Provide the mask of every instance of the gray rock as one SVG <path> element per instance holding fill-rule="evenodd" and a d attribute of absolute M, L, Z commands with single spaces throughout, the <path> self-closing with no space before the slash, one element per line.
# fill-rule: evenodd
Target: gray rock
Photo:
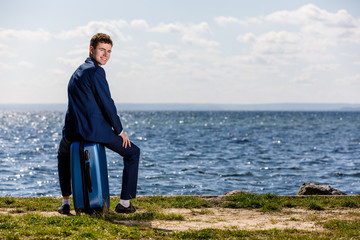
<path fill-rule="evenodd" d="M 238 190 L 235 190 L 228 192 L 222 195 L 225 196 L 229 196 L 243 193 L 243 191 Z"/>
<path fill-rule="evenodd" d="M 318 183 L 308 182 L 310 183 L 303 183 L 300 188 L 297 194 L 298 195 L 346 195 L 346 194 L 334 188 L 329 185 L 322 185 Z"/>

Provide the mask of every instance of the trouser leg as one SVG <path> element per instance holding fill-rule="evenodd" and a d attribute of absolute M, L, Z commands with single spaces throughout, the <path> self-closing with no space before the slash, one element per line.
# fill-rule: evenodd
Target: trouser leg
<path fill-rule="evenodd" d="M 123 171 L 122 182 L 121 199 L 126 200 L 131 199 L 136 197 L 136 193 L 138 176 L 138 170 L 140 154 L 140 149 L 135 144 L 131 142 L 131 147 L 124 148 L 122 145 L 123 141 L 121 137 L 114 135 L 109 143 L 105 143 L 105 146 L 113 151 L 117 152 L 119 154 L 123 157 L 124 166 Z"/>
<path fill-rule="evenodd" d="M 63 137 L 60 142 L 57 159 L 58 157 L 58 170 L 60 186 L 62 194 L 62 196 L 70 196 L 71 194 L 71 180 L 70 159 L 70 150 L 71 142 L 64 137 Z"/>

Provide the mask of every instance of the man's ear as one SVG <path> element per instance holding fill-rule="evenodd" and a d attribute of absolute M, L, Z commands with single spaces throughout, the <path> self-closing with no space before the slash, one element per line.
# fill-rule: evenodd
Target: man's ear
<path fill-rule="evenodd" d="M 93 52 L 94 50 L 93 46 L 90 46 L 89 51 L 89 56 L 92 57 L 93 56 Z"/>

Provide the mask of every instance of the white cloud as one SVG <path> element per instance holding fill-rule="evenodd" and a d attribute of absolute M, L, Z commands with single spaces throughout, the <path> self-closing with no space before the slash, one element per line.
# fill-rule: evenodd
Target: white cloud
<path fill-rule="evenodd" d="M 360 19 L 356 19 L 349 14 L 346 10 L 340 10 L 335 13 L 331 13 L 312 4 L 308 4 L 294 11 L 279 11 L 271 14 L 265 17 L 266 21 L 284 24 L 297 25 L 301 26 L 301 33 L 312 35 L 318 38 L 327 38 L 328 43 L 336 44 L 336 41 L 342 41 L 347 42 L 360 43 Z"/>
<path fill-rule="evenodd" d="M 170 50 L 166 50 L 164 53 L 164 57 L 169 59 L 173 59 L 177 58 L 178 53 L 176 53 L 178 52 L 172 49 L 168 49 Z"/>
<path fill-rule="evenodd" d="M 236 24 L 243 25 L 247 25 L 245 21 L 240 20 L 234 17 L 228 16 L 230 17 L 219 16 L 221 17 L 217 17 L 214 19 L 217 24 L 221 26 L 225 26 L 229 24 Z"/>
<path fill-rule="evenodd" d="M 199 46 L 210 47 L 214 47 L 219 46 L 219 43 L 213 40 L 209 40 L 204 38 L 202 38 L 196 35 L 191 34 L 187 34 L 182 37 L 182 41 L 185 43 L 194 45 Z"/>
<path fill-rule="evenodd" d="M 167 33 L 173 33 L 178 34 L 183 33 L 186 29 L 186 28 L 183 24 L 177 23 L 169 23 L 171 24 L 160 23 L 159 25 L 154 27 L 149 30 L 150 32 Z"/>
<path fill-rule="evenodd" d="M 248 43 L 250 45 L 239 45 L 243 48 L 242 55 L 232 57 L 227 61 L 221 60 L 229 66 L 234 66 L 235 62 L 246 71 L 247 68 L 256 71 L 249 76 L 262 76 L 266 79 L 277 79 L 284 84 L 292 84 L 295 86 L 301 86 L 305 89 L 311 87 L 319 89 L 323 88 L 327 91 L 333 91 L 338 88 L 345 92 L 346 86 L 360 83 L 360 75 L 356 74 L 334 80 L 334 76 L 338 76 L 344 74 L 343 59 L 350 58 L 355 60 L 359 53 L 349 50 L 352 47 L 358 49 L 360 41 L 360 19 L 356 19 L 349 14 L 346 10 L 340 10 L 334 13 L 329 12 L 312 5 L 306 5 L 294 11 L 279 11 L 264 17 L 258 17 L 258 22 L 262 22 L 261 29 L 257 28 L 256 32 L 241 33 L 237 37 L 237 41 L 244 43 Z M 214 21 L 221 26 L 225 26 L 228 24 L 236 24 L 244 26 L 250 26 L 250 21 L 238 19 L 231 17 L 218 17 Z M 356 66 L 359 61 L 353 61 Z M 349 53 L 354 53 L 350 57 Z"/>
<path fill-rule="evenodd" d="M 325 38 L 321 38 L 300 32 L 278 31 L 269 31 L 257 36 L 251 32 L 244 35 L 239 35 L 237 40 L 241 42 L 251 43 L 250 54 L 253 56 L 259 56 L 267 62 L 275 64 L 286 65 L 292 64 L 298 61 L 313 62 L 334 60 L 334 55 L 328 50 L 328 46 L 334 44 Z"/>
<path fill-rule="evenodd" d="M 219 43 L 213 40 L 209 40 L 203 37 L 198 36 L 204 34 L 208 34 L 212 35 L 213 34 L 208 23 L 204 22 L 202 22 L 198 24 L 192 24 L 187 28 L 186 29 L 184 33 L 183 32 L 182 40 L 184 43 L 196 45 L 196 46 L 213 47 L 219 46 Z"/>
<path fill-rule="evenodd" d="M 319 72 L 330 71 L 334 70 L 339 69 L 340 65 L 341 64 L 314 64 L 309 66 L 302 70 L 305 72 Z"/>
<path fill-rule="evenodd" d="M 331 72 L 338 70 L 340 66 L 339 64 L 310 64 L 298 71 L 296 75 L 292 76 L 291 77 L 291 82 L 296 83 L 308 85 L 312 84 L 316 84 L 317 82 L 321 82 L 321 81 L 318 76 L 324 76 L 324 73 Z M 328 82 L 326 83 L 330 84 L 332 78 L 326 79 L 321 78 L 323 79 L 322 80 Z"/>
<path fill-rule="evenodd" d="M 10 51 L 10 49 L 8 45 L 5 45 L 0 43 L 0 56 L 3 56 L 1 55 L 9 57 L 11 56 L 11 57 L 15 56 L 14 51 Z"/>
<path fill-rule="evenodd" d="M 356 74 L 347 76 L 340 78 L 339 78 L 334 82 L 338 85 L 352 85 L 352 86 L 356 85 L 360 86 L 360 73 L 358 73 Z"/>
<path fill-rule="evenodd" d="M 89 22 L 86 26 L 81 26 L 71 30 L 66 31 L 62 31 L 61 33 L 56 36 L 56 38 L 63 40 L 65 40 L 73 38 L 84 37 L 88 37 L 88 38 L 92 37 L 94 33 L 101 32 L 111 35 L 113 39 L 115 37 L 121 41 L 126 41 L 131 40 L 131 36 L 124 36 L 120 29 L 121 29 L 130 25 L 125 21 L 123 20 L 110 20 L 108 21 L 93 21 Z"/>
<path fill-rule="evenodd" d="M 147 47 L 152 48 L 160 48 L 161 44 L 157 42 L 149 42 L 147 45 Z"/>
<path fill-rule="evenodd" d="M 247 43 L 248 42 L 252 42 L 256 41 L 256 37 L 254 33 L 247 33 L 244 35 L 239 35 L 237 39 L 238 41 Z"/>
<path fill-rule="evenodd" d="M 77 67 L 84 62 L 84 58 L 80 57 L 74 58 L 66 58 L 60 57 L 56 59 L 56 62 L 64 65 L 70 66 L 75 68 L 76 67 Z"/>
<path fill-rule="evenodd" d="M 214 18 L 214 21 L 220 26 L 224 27 L 231 24 L 236 24 L 242 26 L 248 26 L 251 24 L 260 24 L 263 22 L 262 17 L 254 18 L 249 18 L 245 20 L 243 20 L 230 16 L 226 17 L 224 16 L 221 16 Z"/>
<path fill-rule="evenodd" d="M 8 64 L 0 62 L 0 69 L 6 70 L 10 70 L 14 68 L 13 65 Z"/>
<path fill-rule="evenodd" d="M 356 19 L 345 10 L 331 12 L 310 4 L 297 9 L 274 12 L 266 16 L 255 16 L 248 18 L 215 15 L 208 19 L 208 14 L 194 18 L 188 15 L 176 22 L 164 22 L 157 24 L 151 24 L 155 19 L 147 19 L 92 21 L 80 26 L 76 25 L 69 29 L 52 33 L 40 29 L 36 31 L 0 29 L 0 67 L 2 75 L 1 84 L 5 86 L 19 84 L 19 91 L 25 86 L 43 86 L 50 100 L 66 98 L 66 85 L 71 73 L 81 64 L 88 55 L 90 37 L 96 32 L 104 32 L 110 35 L 114 41 L 112 60 L 105 68 L 115 101 L 145 102 L 202 102 L 251 103 L 271 101 L 331 101 L 340 100 L 359 101 L 357 90 L 360 82 L 359 68 L 360 19 Z M 39 90 L 33 87 L 40 99 L 46 95 Z M 27 40 L 47 39 L 47 43 L 40 41 L 36 44 Z M 27 98 L 15 99 L 11 101 L 23 101 Z M 115 14 L 108 19 L 118 19 Z M 342 96 L 337 97 L 338 90 L 342 92 Z M 205 20 L 193 22 L 200 18 Z M 132 37 L 137 41 L 129 41 Z M 289 9 L 285 4 L 283 9 Z M 41 65 L 42 71 L 37 67 Z"/>
<path fill-rule="evenodd" d="M 147 30 L 149 27 L 146 21 L 141 19 L 137 19 L 139 20 L 135 20 L 131 21 L 131 25 L 130 23 L 131 27 L 132 27 L 136 29 Z"/>
<path fill-rule="evenodd" d="M 202 22 L 198 24 L 191 24 L 186 30 L 186 32 L 190 32 L 194 34 L 212 34 L 212 32 L 208 23 L 206 22 Z"/>
<path fill-rule="evenodd" d="M 248 42 L 252 43 L 251 52 L 250 54 L 254 56 L 262 56 L 263 59 L 267 59 L 266 62 L 272 62 L 275 64 L 283 64 L 287 65 L 287 62 L 289 59 L 300 58 L 303 53 L 307 52 L 308 55 L 310 50 L 313 52 L 311 45 L 308 47 L 304 46 L 304 40 L 301 34 L 283 31 L 277 32 L 271 31 L 256 37 L 253 33 L 248 33 L 243 36 L 241 34 L 238 38 L 239 41 Z"/>
<path fill-rule="evenodd" d="M 242 20 L 239 19 L 231 16 L 228 17 L 222 16 L 218 17 L 217 17 L 213 20 L 220 26 L 226 26 L 230 24 L 238 24 L 242 26 L 246 26 L 249 24 L 246 21 Z"/>
<path fill-rule="evenodd" d="M 221 16 L 214 19 L 217 24 L 221 26 L 225 26 L 231 24 L 237 24 L 243 26 L 248 26 L 251 24 L 258 24 L 262 23 L 264 25 L 274 23 L 279 24 L 300 26 L 299 33 L 317 38 L 317 42 L 321 41 L 326 45 L 334 45 L 340 42 L 360 43 L 360 19 L 356 19 L 343 8 L 335 13 L 331 13 L 312 4 L 307 4 L 300 8 L 292 11 L 285 10 L 272 13 L 264 17 L 260 16 L 243 20 L 230 16 L 229 17 Z M 238 41 L 248 42 L 250 35 L 239 35 Z M 278 27 L 282 25 L 277 25 Z"/>
<path fill-rule="evenodd" d="M 47 73 L 49 73 L 51 75 L 65 75 L 66 73 L 66 72 L 60 69 L 54 68 L 49 68 L 51 69 L 47 69 Z"/>
<path fill-rule="evenodd" d="M 304 73 L 296 75 L 291 78 L 291 82 L 298 84 L 304 85 L 308 85 L 309 86 L 317 81 L 318 80 L 313 77 L 311 77 L 311 75 L 307 73 Z"/>
<path fill-rule="evenodd" d="M 176 50 L 172 49 L 160 50 L 161 49 L 156 49 L 154 50 L 153 51 L 153 55 L 157 58 L 174 59 L 178 58 L 178 52 Z"/>
<path fill-rule="evenodd" d="M 33 41 L 37 41 L 46 42 L 50 40 L 51 36 L 50 32 L 43 30 L 45 29 L 40 28 L 39 29 L 35 31 L 28 30 L 24 30 L 4 29 L 0 29 L 0 39 L 3 40 L 24 40 L 24 39 Z"/>
<path fill-rule="evenodd" d="M 208 34 L 212 35 L 213 34 L 210 27 L 208 23 L 202 22 L 198 24 L 194 24 L 186 25 L 179 23 L 174 23 L 166 24 L 162 23 L 150 29 L 149 31 L 153 32 L 173 34 L 179 34 L 181 37 L 181 41 L 184 43 L 198 46 L 207 47 L 215 47 L 219 45 L 219 43 L 213 40 L 208 40 L 200 35 Z"/>
<path fill-rule="evenodd" d="M 255 45 L 255 49 L 258 53 L 269 54 L 279 54 L 283 55 L 288 54 L 293 54 L 297 52 L 302 50 L 300 45 L 303 40 L 301 35 L 296 33 L 283 31 L 277 32 L 271 31 L 259 36 L 256 40 L 257 44 Z M 254 36 L 251 36 L 251 39 L 254 40 Z"/>
<path fill-rule="evenodd" d="M 344 51 L 344 49 L 349 48 L 348 44 L 360 44 L 360 19 L 356 19 L 345 10 L 340 10 L 334 13 L 328 11 L 311 4 L 309 4 L 292 11 L 278 11 L 265 16 L 261 16 L 245 19 L 241 19 L 233 17 L 218 17 L 214 19 L 217 24 L 221 26 L 226 26 L 230 24 L 249 27 L 253 24 L 257 24 L 256 28 L 253 32 L 241 33 L 239 28 L 239 33 L 236 40 L 241 43 L 246 43 L 249 45 L 238 45 L 242 50 L 242 55 L 236 58 L 240 64 L 263 67 L 264 65 L 273 66 L 280 70 L 277 74 L 281 75 L 285 78 L 293 77 L 293 81 L 299 83 L 310 83 L 317 80 L 314 75 L 324 72 L 340 71 L 340 65 L 337 61 L 340 53 L 340 57 L 350 51 Z M 308 73 L 304 73 L 298 74 L 299 70 L 307 68 Z M 342 50 L 340 46 L 345 46 Z M 295 72 L 296 77 L 293 76 Z"/>
<path fill-rule="evenodd" d="M 36 66 L 35 65 L 29 62 L 25 61 L 19 61 L 17 65 L 22 68 L 32 69 Z"/>
<path fill-rule="evenodd" d="M 87 45 L 85 46 L 84 44 L 84 47 L 80 49 L 79 47 L 79 49 L 71 50 L 67 52 L 67 55 L 72 56 L 87 56 L 89 52 L 89 46 Z"/>
<path fill-rule="evenodd" d="M 65 72 L 63 69 L 53 68 L 48 68 L 50 69 L 46 69 L 46 73 L 44 81 L 48 84 L 51 85 L 56 85 L 64 87 L 62 89 L 64 92 L 66 88 L 64 85 L 65 85 L 68 83 L 68 79 L 70 78 L 69 72 Z"/>
<path fill-rule="evenodd" d="M 294 11 L 281 11 L 275 12 L 267 16 L 265 20 L 286 24 L 295 24 L 300 25 L 309 24 L 313 24 L 317 22 L 329 26 L 345 27 L 346 28 L 351 27 L 349 28 L 355 27 L 358 25 L 357 21 L 345 10 L 340 10 L 336 13 L 330 13 L 325 10 L 318 7 L 312 4 L 308 4 Z"/>
<path fill-rule="evenodd" d="M 352 43 L 359 44 L 360 42 L 360 23 L 358 28 L 353 28 L 331 27 L 323 24 L 317 23 L 313 23 L 315 24 L 311 24 L 303 26 L 301 30 L 304 34 L 311 35 L 318 38 L 318 39 L 322 39 L 325 41 L 327 45 L 335 45 L 342 42 L 347 43 Z"/>

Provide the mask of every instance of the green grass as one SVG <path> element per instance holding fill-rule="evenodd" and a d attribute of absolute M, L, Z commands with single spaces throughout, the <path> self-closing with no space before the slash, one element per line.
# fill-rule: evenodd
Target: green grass
<path fill-rule="evenodd" d="M 209 207 L 213 206 L 203 199 L 198 197 L 188 196 L 176 196 L 172 197 L 156 196 L 151 196 L 144 198 L 138 198 L 133 200 L 132 203 L 138 207 L 148 209 L 171 208 L 195 208 Z M 58 208 L 61 204 L 61 199 L 59 198 L 44 197 L 30 198 L 1 197 L 0 197 L 0 208 L 10 208 L 17 209 L 17 211 L 53 211 Z M 118 202 L 113 197 L 109 208 L 113 210 Z"/>
<path fill-rule="evenodd" d="M 241 193 L 224 198 L 226 199 L 220 205 L 212 203 L 204 198 L 192 196 L 176 196 L 172 197 L 160 196 L 151 196 L 142 198 L 138 198 L 133 201 L 133 204 L 148 211 L 166 208 L 185 208 L 189 209 L 196 208 L 207 208 L 217 206 L 228 208 L 236 208 L 259 209 L 263 211 L 279 211 L 283 208 L 287 208 L 300 207 L 315 210 L 320 210 L 336 208 L 360 208 L 360 196 L 340 196 L 336 197 L 310 196 L 304 198 L 281 196 L 270 194 Z M 11 208 L 18 212 L 37 211 L 53 211 L 58 208 L 61 203 L 61 199 L 48 197 L 26 198 L 0 197 L 0 208 Z M 117 203 L 116 198 L 112 198 L 110 209 L 113 209 Z"/>
<path fill-rule="evenodd" d="M 291 229 L 280 230 L 278 229 L 249 231 L 236 229 L 205 229 L 194 231 L 184 231 L 174 232 L 153 228 L 150 222 L 154 220 L 181 221 L 187 220 L 180 214 L 166 214 L 163 210 L 167 208 L 186 208 L 192 210 L 194 214 L 207 214 L 211 217 L 212 211 L 207 209 L 212 207 L 257 209 L 266 212 L 276 212 L 286 208 L 302 208 L 320 211 L 330 209 L 344 208 L 348 209 L 360 207 L 360 196 L 330 197 L 314 196 L 303 198 L 298 198 L 266 194 L 262 195 L 250 193 L 242 193 L 224 198 L 222 202 L 214 202 L 201 197 L 187 196 L 168 197 L 160 196 L 152 196 L 134 199 L 132 203 L 140 210 L 132 214 L 116 214 L 113 210 L 118 201 L 117 197 L 111 199 L 110 211 L 102 215 L 57 216 L 45 216 L 40 212 L 55 212 L 61 203 L 61 199 L 48 197 L 28 198 L 0 197 L 0 209 L 10 209 L 10 214 L 0 214 L 0 239 L 360 239 L 360 221 L 358 216 L 351 220 L 336 219 L 317 223 L 326 231 L 303 231 Z M 291 221 L 300 221 L 292 217 Z"/>
<path fill-rule="evenodd" d="M 240 208 L 255 209 L 259 209 L 265 212 L 270 211 L 279 211 L 283 208 L 290 208 L 299 207 L 306 208 L 312 210 L 320 210 L 338 208 L 360 208 L 360 196 L 340 196 L 333 197 L 315 196 L 303 197 L 305 198 L 286 196 L 281 196 L 270 194 L 263 194 L 263 195 L 252 193 L 242 193 L 233 195 L 226 198 L 227 201 L 221 207 L 230 208 Z"/>
<path fill-rule="evenodd" d="M 193 231 L 167 232 L 143 226 L 127 226 L 97 217 L 84 215 L 72 217 L 45 217 L 35 214 L 30 214 L 19 217 L 8 217 L 5 221 L 0 223 L 0 232 L 3 239 L 66 239 L 356 239 L 360 237 L 360 221 L 329 221 L 323 225 L 330 231 L 324 232 L 312 232 L 289 229 L 281 230 L 274 229 L 257 231 L 237 230 L 206 229 Z M 2 217 L 1 222 L 5 219 Z"/>
<path fill-rule="evenodd" d="M 213 205 L 206 201 L 206 200 L 199 197 L 189 196 L 176 196 L 172 197 L 160 196 L 148 196 L 150 197 L 142 198 L 137 198 L 134 203 L 135 204 L 139 206 L 150 208 L 187 208 L 187 209 L 192 208 L 201 208 L 212 207 Z"/>
<path fill-rule="evenodd" d="M 25 211 L 53 211 L 59 207 L 59 203 L 61 206 L 61 200 L 58 198 L 45 197 L 27 198 L 26 198 L 4 197 L 0 197 L 0 208 L 14 208 Z"/>
<path fill-rule="evenodd" d="M 354 238 L 360 239 L 360 220 L 352 221 L 330 220 L 332 221 L 325 222 L 324 227 L 328 229 L 332 232 L 337 235 L 343 235 L 350 239 L 356 239 Z"/>
<path fill-rule="evenodd" d="M 320 235 L 316 233 L 310 233 L 312 232 L 293 230 L 287 229 L 282 231 L 275 229 L 269 230 L 255 231 L 233 230 L 206 229 L 205 230 L 181 232 L 176 234 L 176 239 L 330 239 L 324 235 Z"/>

